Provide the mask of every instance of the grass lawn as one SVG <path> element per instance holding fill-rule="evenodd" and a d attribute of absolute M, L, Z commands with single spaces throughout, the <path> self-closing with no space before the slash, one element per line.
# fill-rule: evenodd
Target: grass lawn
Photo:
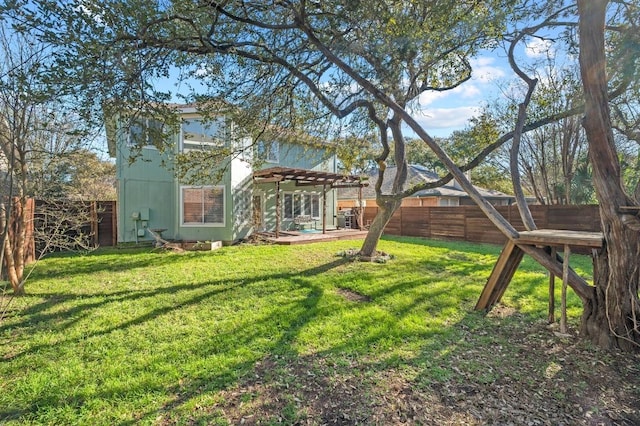
<path fill-rule="evenodd" d="M 559 339 L 546 325 L 548 275 L 529 258 L 524 261 L 498 309 L 486 316 L 472 310 L 499 252 L 500 247 L 405 238 L 385 238 L 378 248 L 396 256 L 386 264 L 353 262 L 336 254 L 361 243 L 352 241 L 294 246 L 233 246 L 214 251 L 177 254 L 140 249 L 107 249 L 83 256 L 55 256 L 40 262 L 27 282 L 27 296 L 13 300 L 6 317 L 0 323 L 0 424 L 76 424 L 97 425 L 162 424 L 479 424 L 522 420 L 522 424 L 622 424 L 640 421 L 638 357 L 601 351 L 577 339 Z M 581 310 L 578 299 L 570 292 L 569 321 L 575 332 Z M 590 277 L 590 259 L 572 255 L 572 264 L 579 274 Z"/>

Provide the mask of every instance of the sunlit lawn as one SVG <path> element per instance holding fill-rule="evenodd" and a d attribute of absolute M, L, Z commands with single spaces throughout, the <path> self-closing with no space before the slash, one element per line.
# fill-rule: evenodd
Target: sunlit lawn
<path fill-rule="evenodd" d="M 424 383 L 438 382 L 452 375 L 446 358 L 460 341 L 461 331 L 483 329 L 490 320 L 472 310 L 499 252 L 499 247 L 402 238 L 381 241 L 379 248 L 396 256 L 386 264 L 353 262 L 336 254 L 361 243 L 352 241 L 294 246 L 233 246 L 214 251 L 177 254 L 141 249 L 102 250 L 90 255 L 53 257 L 40 262 L 27 283 L 28 296 L 13 301 L 7 317 L 0 324 L 0 424 L 152 424 L 168 420 L 179 423 L 225 424 L 223 414 L 214 409 L 224 399 L 223 392 L 251 376 L 258 363 L 268 358 L 284 365 L 305 357 L 321 357 L 334 365 L 338 374 L 356 358 L 373 373 L 398 365 Z M 502 301 L 533 322 L 547 317 L 547 273 L 526 258 Z M 585 257 L 573 256 L 578 273 L 590 276 L 590 261 Z M 569 315 L 575 325 L 580 311 L 579 302 L 571 293 Z M 345 298 L 345 289 L 362 299 Z M 210 408 L 201 414 L 197 411 L 203 406 Z"/>

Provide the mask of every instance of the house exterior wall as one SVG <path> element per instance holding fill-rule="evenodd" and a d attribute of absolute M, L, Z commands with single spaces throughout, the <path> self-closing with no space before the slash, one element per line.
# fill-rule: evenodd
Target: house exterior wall
<path fill-rule="evenodd" d="M 182 223 L 182 201 L 181 196 L 183 186 L 191 186 L 178 181 L 172 168 L 174 163 L 173 158 L 180 151 L 181 134 L 175 134 L 168 145 L 175 147 L 161 152 L 154 147 L 149 146 L 133 151 L 128 145 L 128 133 L 122 127 L 115 132 L 116 142 L 116 164 L 118 188 L 118 243 L 129 242 L 154 241 L 154 237 L 148 231 L 161 232 L 162 237 L 169 240 L 196 241 L 219 241 L 230 242 L 247 234 L 246 228 L 236 229 L 233 213 L 237 196 L 233 196 L 233 191 L 240 188 L 246 189 L 246 181 L 244 187 L 236 181 L 248 173 L 237 165 L 233 164 L 238 170 L 225 172 L 219 182 L 196 182 L 208 186 L 219 186 L 224 188 L 224 216 L 225 220 L 223 225 L 191 225 Z"/>
<path fill-rule="evenodd" d="M 267 162 L 262 165 L 263 169 L 274 167 L 285 167 L 337 173 L 337 160 L 335 155 L 327 153 L 325 149 L 289 143 L 280 143 L 278 162 Z M 320 230 L 322 226 L 322 216 L 323 212 L 322 199 L 323 186 L 296 186 L 294 182 L 280 182 L 281 230 L 294 230 L 295 226 L 294 220 L 285 218 L 283 213 L 284 199 L 284 194 L 297 194 L 310 193 L 320 196 L 320 215 L 314 224 Z M 275 182 L 256 185 L 255 194 L 261 195 L 264 211 L 264 222 L 263 229 L 267 231 L 274 231 L 276 226 L 276 202 L 277 196 Z M 326 228 L 336 228 L 337 196 L 337 191 L 329 189 L 326 195 Z"/>
<path fill-rule="evenodd" d="M 162 230 L 162 237 L 169 240 L 190 241 L 221 241 L 228 243 L 245 238 L 255 231 L 253 221 L 253 195 L 261 196 L 264 220 L 260 230 L 275 230 L 275 184 L 255 185 L 252 178 L 253 169 L 249 162 L 239 158 L 232 159 L 218 182 L 196 182 L 201 185 L 224 188 L 224 224 L 183 224 L 182 188 L 187 185 L 178 181 L 172 169 L 174 155 L 180 151 L 182 134 L 174 135 L 170 144 L 176 148 L 162 152 L 152 146 L 146 147 L 134 152 L 128 145 L 128 133 L 121 128 L 111 134 L 115 139 L 115 149 L 118 197 L 118 243 L 155 240 L 148 230 Z M 333 172 L 337 169 L 335 157 L 327 154 L 324 148 L 311 148 L 289 143 L 280 143 L 278 162 L 265 163 L 260 166 L 266 168 L 278 166 Z M 327 192 L 327 227 L 335 226 L 336 193 L 334 189 Z M 291 181 L 281 184 L 281 193 L 297 193 L 308 192 L 322 194 L 322 187 L 297 187 Z M 281 230 L 292 228 L 291 219 L 281 222 Z M 231 127 L 225 129 L 225 142 L 229 144 Z M 196 118 L 194 114 L 186 114 L 185 118 Z"/>
<path fill-rule="evenodd" d="M 144 147 L 138 152 L 133 152 L 127 144 L 127 135 L 123 132 L 117 132 L 116 171 L 118 198 L 118 242 L 130 242 L 151 239 L 150 234 L 144 229 L 166 229 L 170 233 L 163 233 L 164 237 L 171 238 L 175 236 L 176 205 L 172 202 L 176 197 L 174 176 L 162 163 L 169 160 L 169 155 L 151 147 Z M 129 160 L 136 156 L 135 163 Z M 138 219 L 134 219 L 134 214 L 138 215 Z"/>

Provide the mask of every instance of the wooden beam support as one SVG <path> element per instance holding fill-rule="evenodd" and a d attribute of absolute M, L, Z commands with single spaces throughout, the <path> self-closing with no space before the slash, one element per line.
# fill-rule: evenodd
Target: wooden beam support
<path fill-rule="evenodd" d="M 322 191 L 323 212 L 322 219 L 322 234 L 326 234 L 326 224 L 327 206 L 327 199 L 326 201 L 327 195 L 327 185 L 324 185 Z"/>
<path fill-rule="evenodd" d="M 569 279 L 569 266 L 571 251 L 571 247 L 566 243 L 564 247 L 563 258 L 563 277 L 561 297 L 561 311 L 560 328 L 560 332 L 567 335 L 567 318 L 566 307 L 567 287 Z"/>
<path fill-rule="evenodd" d="M 524 253 L 513 241 L 508 240 L 503 249 L 498 259 L 475 307 L 475 310 L 488 310 L 500 300 L 511 280 L 523 257 Z"/>
<path fill-rule="evenodd" d="M 267 183 L 280 182 L 285 180 L 286 179 L 282 176 L 271 176 L 273 177 L 258 178 L 254 178 L 254 179 L 257 184 Z"/>
<path fill-rule="evenodd" d="M 551 271 L 549 271 L 549 295 L 548 318 L 548 323 L 551 324 L 555 322 L 555 274 Z M 551 257 L 554 258 L 557 256 L 556 249 L 554 246 L 551 250 Z"/>

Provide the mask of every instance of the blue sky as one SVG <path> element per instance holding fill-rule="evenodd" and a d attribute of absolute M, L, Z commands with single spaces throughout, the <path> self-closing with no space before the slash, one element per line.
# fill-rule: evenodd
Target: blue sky
<path fill-rule="evenodd" d="M 454 131 L 464 129 L 471 118 L 478 115 L 484 105 L 494 100 L 500 96 L 500 85 L 504 86 L 506 81 L 513 80 L 515 76 L 507 61 L 505 52 L 498 49 L 471 60 L 472 70 L 472 78 L 460 86 L 452 90 L 444 92 L 426 92 L 421 95 L 418 102 L 419 106 L 413 115 L 421 125 L 432 137 L 447 137 Z M 554 55 L 552 43 L 535 39 L 520 49 L 518 60 L 522 62 L 530 62 L 550 54 Z M 175 87 L 178 72 L 174 72 L 172 78 L 156 82 L 159 88 L 173 92 L 188 92 L 188 84 L 183 82 L 181 87 Z M 179 98 L 174 98 L 174 102 L 181 102 Z M 194 81 L 196 89 L 199 83 Z M 411 137 L 411 132 L 406 135 Z"/>
<path fill-rule="evenodd" d="M 470 118 L 478 114 L 483 105 L 499 94 L 498 82 L 506 77 L 510 73 L 508 65 L 504 59 L 496 55 L 480 57 L 471 62 L 473 71 L 471 79 L 455 89 L 445 92 L 424 92 L 419 99 L 420 111 L 415 113 L 414 116 L 426 131 L 432 136 L 442 137 L 450 135 L 453 131 L 463 129 L 467 124 Z"/>
<path fill-rule="evenodd" d="M 483 106 L 501 96 L 500 85 L 504 85 L 508 81 L 515 81 L 515 76 L 508 63 L 505 52 L 497 50 L 479 57 L 471 61 L 473 71 L 471 79 L 455 89 L 447 92 L 427 92 L 422 94 L 419 99 L 420 109 L 414 116 L 422 126 L 431 136 L 442 137 L 449 136 L 453 131 L 465 128 L 468 122 L 472 117 L 477 116 Z M 531 63 L 548 55 L 555 56 L 552 42 L 534 39 L 521 48 L 516 58 L 519 63 Z"/>

